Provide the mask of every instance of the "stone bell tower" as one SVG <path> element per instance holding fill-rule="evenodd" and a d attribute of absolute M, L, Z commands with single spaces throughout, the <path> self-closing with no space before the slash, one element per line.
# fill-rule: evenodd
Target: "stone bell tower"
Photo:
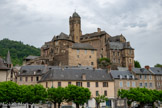
<path fill-rule="evenodd" d="M 70 16 L 69 20 L 70 34 L 71 37 L 74 42 L 80 43 L 80 36 L 82 35 L 81 26 L 81 19 L 79 15 L 77 14 L 79 13 L 74 12 L 72 16 Z"/>

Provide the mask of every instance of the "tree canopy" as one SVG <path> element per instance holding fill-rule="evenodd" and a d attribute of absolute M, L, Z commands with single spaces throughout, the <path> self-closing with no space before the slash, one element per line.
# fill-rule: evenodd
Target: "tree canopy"
<path fill-rule="evenodd" d="M 97 108 L 100 108 L 100 103 L 102 103 L 108 100 L 109 99 L 104 96 L 106 95 L 99 95 L 99 93 L 97 97 L 95 97 L 95 98 L 97 106 Z"/>
<path fill-rule="evenodd" d="M 98 66 L 102 68 L 107 68 L 107 66 L 111 65 L 111 63 L 109 58 L 104 58 L 106 57 L 98 59 Z"/>
<path fill-rule="evenodd" d="M 161 100 L 162 97 L 161 96 L 160 98 L 161 94 L 160 95 L 161 91 L 154 90 L 150 90 L 146 88 L 129 88 L 131 89 L 127 90 L 122 89 L 118 91 L 118 96 L 121 98 L 127 98 L 127 102 L 129 107 L 131 106 L 131 103 L 135 101 L 140 103 L 140 108 L 143 108 L 146 104 L 153 103 L 156 101 Z"/>
<path fill-rule="evenodd" d="M 134 67 L 137 68 L 141 68 L 140 62 L 136 60 L 134 60 Z"/>
<path fill-rule="evenodd" d="M 153 66 L 155 67 L 162 67 L 162 64 L 157 64 L 155 65 Z"/>
<path fill-rule="evenodd" d="M 9 50 L 11 55 L 11 58 L 13 65 L 19 64 L 17 65 L 22 65 L 23 61 L 24 58 L 30 55 L 40 56 L 40 49 L 33 46 L 23 44 L 21 41 L 15 41 L 7 39 L 2 39 L 4 40 L 0 40 L 0 56 L 4 58 L 5 60 L 7 55 L 8 50 Z"/>

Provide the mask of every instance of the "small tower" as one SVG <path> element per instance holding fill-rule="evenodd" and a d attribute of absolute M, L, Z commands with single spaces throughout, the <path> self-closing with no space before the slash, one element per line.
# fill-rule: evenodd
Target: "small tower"
<path fill-rule="evenodd" d="M 10 54 L 9 49 L 8 52 L 6 60 L 6 63 L 8 68 L 12 68 L 12 64 Z"/>
<path fill-rule="evenodd" d="M 74 12 L 72 16 L 70 16 L 69 20 L 70 32 L 70 36 L 71 36 L 73 41 L 79 43 L 80 43 L 80 36 L 82 35 L 81 26 L 81 19 L 79 15 L 77 14 L 79 13 Z"/>

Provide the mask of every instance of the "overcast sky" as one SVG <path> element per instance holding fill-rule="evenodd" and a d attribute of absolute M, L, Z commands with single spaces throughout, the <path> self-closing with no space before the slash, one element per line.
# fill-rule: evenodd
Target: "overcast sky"
<path fill-rule="evenodd" d="M 0 0 L 0 41 L 4 38 L 8 38 L 12 40 L 16 40 L 21 41 L 27 44 L 33 45 L 37 47 L 41 47 L 44 43 L 51 40 L 54 35 L 58 35 L 61 31 L 69 35 L 69 18 L 75 10 L 81 16 L 82 30 L 82 34 L 96 32 L 98 27 L 105 31 L 112 36 L 122 34 L 126 37 L 127 41 L 130 41 L 131 45 L 135 50 L 135 60 L 139 60 L 142 66 L 148 65 L 153 66 L 157 63 L 162 63 L 162 0 Z"/>

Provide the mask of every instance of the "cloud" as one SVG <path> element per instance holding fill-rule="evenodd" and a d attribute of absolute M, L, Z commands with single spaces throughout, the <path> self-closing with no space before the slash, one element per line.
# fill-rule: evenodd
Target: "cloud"
<path fill-rule="evenodd" d="M 99 26 L 103 30 L 105 30 L 109 34 L 113 36 L 117 35 L 122 33 L 135 49 L 135 59 L 140 61 L 143 66 L 148 64 L 152 66 L 157 63 L 162 63 L 162 50 L 159 49 L 162 47 L 161 40 L 162 42 L 162 36 L 161 38 L 162 33 L 161 29 L 162 29 L 162 0 L 156 0 L 156 2 L 153 0 L 139 0 L 141 1 L 133 0 L 88 0 L 90 1 L 84 0 L 25 0 L 0 0 L 0 18 L 1 16 L 0 25 L 0 39 L 7 38 L 15 40 L 22 41 L 27 44 L 35 45 L 37 47 L 41 47 L 46 41 L 50 41 L 54 35 L 58 35 L 61 31 L 69 34 L 69 16 L 71 16 L 75 9 L 81 17 L 82 26 L 82 30 L 83 34 L 88 33 L 95 32 Z"/>

